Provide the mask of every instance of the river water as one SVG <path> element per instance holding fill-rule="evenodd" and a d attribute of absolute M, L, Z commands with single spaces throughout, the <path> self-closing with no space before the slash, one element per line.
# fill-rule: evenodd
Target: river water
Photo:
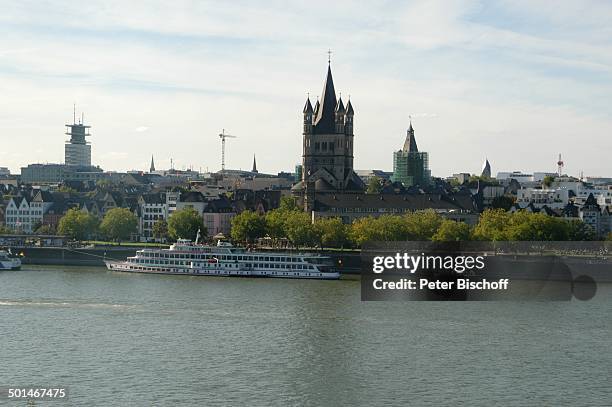
<path fill-rule="evenodd" d="M 585 302 L 480 302 L 454 303 L 432 302 L 360 302 L 360 280 L 320 281 L 144 275 L 109 272 L 102 268 L 28 266 L 25 270 L 0 272 L 0 386 L 68 386 L 68 402 L 36 402 L 36 405 L 111 406 L 328 406 L 555 405 L 612 405 L 612 288 L 600 285 L 596 298 Z M 24 400 L 7 405 L 27 405 Z"/>

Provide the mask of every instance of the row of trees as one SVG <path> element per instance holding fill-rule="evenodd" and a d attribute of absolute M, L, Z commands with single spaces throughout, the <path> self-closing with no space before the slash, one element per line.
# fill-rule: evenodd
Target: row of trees
<path fill-rule="evenodd" d="M 101 221 L 95 216 L 78 209 L 71 209 L 60 219 L 57 230 L 58 234 L 67 236 L 76 240 L 83 240 L 102 237 L 112 240 L 120 241 L 129 240 L 133 234 L 137 232 L 137 228 L 138 222 L 136 217 L 129 209 L 123 208 L 114 208 L 109 210 Z"/>
<path fill-rule="evenodd" d="M 239 214 L 232 221 L 231 237 L 236 241 L 251 242 L 258 238 L 268 236 L 273 239 L 287 239 L 296 246 L 347 247 L 358 247 L 367 241 L 399 241 L 403 240 L 422 241 L 462 241 L 473 240 L 496 241 L 544 241 L 593 240 L 594 235 L 591 229 L 581 221 L 551 217 L 541 213 L 518 212 L 512 213 L 499 209 L 488 210 L 481 214 L 479 221 L 473 228 L 465 223 L 446 219 L 432 210 L 410 213 L 403 215 L 384 215 L 376 218 L 372 217 L 358 219 L 350 225 L 346 225 L 338 218 L 326 218 L 318 219 L 313 223 L 307 214 L 299 210 L 289 198 L 281 202 L 281 208 L 269 212 L 264 216 L 248 211 Z"/>
<path fill-rule="evenodd" d="M 101 221 L 96 217 L 78 209 L 71 209 L 60 219 L 57 230 L 58 234 L 67 236 L 76 240 L 85 240 L 99 237 L 115 241 L 125 241 L 131 239 L 138 231 L 138 219 L 128 208 L 114 208 L 109 210 Z M 163 219 L 157 220 L 152 227 L 154 237 L 166 239 L 174 239 L 182 238 L 195 239 L 198 229 L 204 237 L 206 233 L 202 218 L 194 208 L 186 208 L 174 212 L 167 222 Z"/>

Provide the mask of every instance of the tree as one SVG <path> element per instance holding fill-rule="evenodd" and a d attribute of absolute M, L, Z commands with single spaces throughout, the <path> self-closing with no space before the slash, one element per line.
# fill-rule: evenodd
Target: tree
<path fill-rule="evenodd" d="M 606 240 L 607 241 L 612 241 L 612 232 L 611 232 L 607 235 Z"/>
<path fill-rule="evenodd" d="M 287 237 L 285 223 L 289 212 L 293 212 L 285 210 L 277 209 L 268 212 L 265 216 L 266 232 L 269 236 L 275 239 L 278 239 Z"/>
<path fill-rule="evenodd" d="M 595 240 L 595 234 L 593 229 L 589 226 L 585 224 L 582 220 L 578 219 L 572 219 L 567 221 L 568 235 L 568 240 L 573 241 L 588 241 Z M 609 238 L 612 238 L 612 232 L 609 236 Z"/>
<path fill-rule="evenodd" d="M 38 235 L 51 235 L 55 233 L 55 229 L 51 225 L 47 224 L 41 224 L 40 226 L 36 228 L 34 233 Z"/>
<path fill-rule="evenodd" d="M 430 209 L 406 214 L 404 218 L 406 230 L 406 236 L 403 238 L 422 241 L 431 240 L 434 235 L 438 230 L 442 222 L 443 218 L 433 210 Z"/>
<path fill-rule="evenodd" d="M 503 241 L 508 240 L 506 228 L 510 221 L 512 214 L 501 209 L 486 209 L 480 216 L 479 221 L 474 230 L 473 236 L 478 240 L 489 241 Z"/>
<path fill-rule="evenodd" d="M 99 222 L 97 218 L 92 215 L 75 208 L 74 208 L 67 211 L 67 212 L 60 220 L 58 226 L 58 234 L 67 236 L 73 239 L 79 240 L 83 240 L 94 235 L 97 231 Z"/>
<path fill-rule="evenodd" d="M 441 223 L 436 233 L 432 236 L 432 240 L 435 241 L 447 242 L 450 241 L 466 241 L 470 240 L 471 231 L 469 225 L 463 222 L 460 222 L 448 219 L 444 219 Z"/>
<path fill-rule="evenodd" d="M 555 180 L 555 177 L 550 175 L 546 175 L 543 180 L 543 182 L 542 182 L 544 186 L 549 187 L 552 185 Z"/>
<path fill-rule="evenodd" d="M 100 225 L 100 229 L 106 238 L 117 241 L 128 240 L 132 235 L 132 234 L 137 232 L 138 219 L 128 208 L 114 208 L 107 211 Z"/>
<path fill-rule="evenodd" d="M 382 190 L 383 184 L 383 180 L 379 177 L 375 176 L 370 178 L 366 191 L 367 194 L 380 194 Z"/>
<path fill-rule="evenodd" d="M 13 232 L 9 228 L 3 225 L 0 225 L 0 235 L 10 234 Z"/>
<path fill-rule="evenodd" d="M 305 246 L 314 246 L 320 239 L 312 223 L 309 215 L 305 212 L 298 211 L 288 212 L 285 224 L 286 235 L 289 239 L 296 247 Z"/>
<path fill-rule="evenodd" d="M 320 218 L 315 221 L 314 226 L 317 234 L 320 238 L 321 247 L 344 247 L 348 242 L 348 233 L 347 226 L 343 223 L 341 219 L 336 217 L 337 218 Z"/>
<path fill-rule="evenodd" d="M 349 228 L 349 232 L 348 232 L 350 241 L 356 246 L 359 247 L 365 242 L 373 240 L 377 240 L 374 236 L 375 226 L 374 228 L 375 220 L 373 217 L 363 217 L 365 218 L 360 218 L 353 221 Z"/>
<path fill-rule="evenodd" d="M 202 236 L 207 236 L 207 231 L 204 225 L 202 216 L 192 207 L 187 207 L 180 210 L 176 210 L 170 217 L 168 221 L 168 233 L 171 238 L 175 240 L 179 238 L 195 240 L 198 230 L 200 230 Z"/>
<path fill-rule="evenodd" d="M 508 196 L 502 196 L 494 197 L 491 203 L 491 208 L 496 209 L 502 209 L 506 211 L 510 210 L 510 209 L 514 203 L 514 199 Z"/>
<path fill-rule="evenodd" d="M 160 219 L 159 219 L 153 224 L 152 229 L 152 233 L 154 238 L 164 240 L 164 241 L 168 239 L 169 235 L 168 234 L 168 224 L 166 220 L 162 218 Z"/>
<path fill-rule="evenodd" d="M 280 202 L 279 207 L 278 209 L 282 211 L 295 211 L 299 210 L 297 203 L 295 198 L 291 196 L 282 196 Z"/>
<path fill-rule="evenodd" d="M 266 231 L 266 225 L 265 218 L 255 212 L 249 210 L 245 210 L 231 219 L 231 236 L 234 240 L 241 241 L 251 242 L 258 238 L 263 237 Z"/>

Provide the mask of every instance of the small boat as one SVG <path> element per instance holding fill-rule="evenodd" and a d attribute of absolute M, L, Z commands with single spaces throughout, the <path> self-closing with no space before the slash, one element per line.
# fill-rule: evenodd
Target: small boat
<path fill-rule="evenodd" d="M 10 251 L 0 250 L 0 270 L 19 270 L 21 266 L 21 260 L 17 257 L 12 255 Z"/>

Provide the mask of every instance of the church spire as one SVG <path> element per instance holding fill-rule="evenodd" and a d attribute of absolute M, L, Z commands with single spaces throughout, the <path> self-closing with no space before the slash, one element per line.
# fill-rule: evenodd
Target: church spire
<path fill-rule="evenodd" d="M 150 171 L 151 173 L 155 171 L 154 161 L 153 154 L 151 157 Z"/>
<path fill-rule="evenodd" d="M 412 126 L 412 123 L 410 121 L 410 125 L 408 130 L 407 131 L 407 135 L 402 150 L 405 152 L 418 152 L 416 141 L 414 134 L 414 130 Z"/>
<path fill-rule="evenodd" d="M 304 107 L 303 112 L 304 113 L 313 113 L 313 110 L 309 97 L 307 97 L 307 100 Z"/>
<path fill-rule="evenodd" d="M 315 130 L 315 134 L 331 134 L 335 133 L 335 109 L 337 105 L 337 102 L 330 64 L 328 66 L 327 74 L 320 100 L 320 105 L 317 111 L 314 122 Z"/>
<path fill-rule="evenodd" d="M 253 162 L 253 163 L 251 172 L 254 173 L 258 173 L 257 167 L 256 164 L 256 158 L 254 153 Z"/>

